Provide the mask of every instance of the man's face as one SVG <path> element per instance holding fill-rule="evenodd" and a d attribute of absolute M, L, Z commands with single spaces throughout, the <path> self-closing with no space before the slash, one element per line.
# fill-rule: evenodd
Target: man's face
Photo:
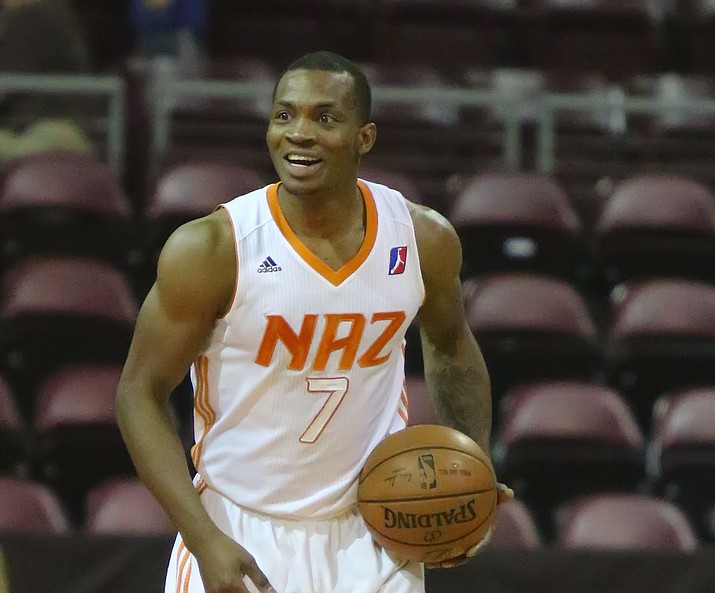
<path fill-rule="evenodd" d="M 331 188 L 347 182 L 354 183 L 361 155 L 370 149 L 375 137 L 373 124 L 361 124 L 356 108 L 353 79 L 349 74 L 316 70 L 296 70 L 287 72 L 278 83 L 266 138 L 273 164 L 286 190 L 293 195 L 306 195 Z"/>

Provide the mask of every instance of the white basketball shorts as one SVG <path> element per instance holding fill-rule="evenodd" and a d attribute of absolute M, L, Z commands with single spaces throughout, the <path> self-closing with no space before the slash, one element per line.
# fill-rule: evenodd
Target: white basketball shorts
<path fill-rule="evenodd" d="M 326 520 L 311 520 L 301 521 L 278 519 L 250 512 L 234 504 L 215 491 L 207 489 L 200 495 L 205 508 L 218 527 L 243 546 L 251 553 L 277 593 L 425 593 L 423 564 L 399 560 L 375 544 L 357 510 Z M 167 572 L 165 593 L 205 593 L 197 563 L 185 546 L 179 534 L 174 545 Z M 252 593 L 258 592 L 246 577 L 246 585 Z"/>

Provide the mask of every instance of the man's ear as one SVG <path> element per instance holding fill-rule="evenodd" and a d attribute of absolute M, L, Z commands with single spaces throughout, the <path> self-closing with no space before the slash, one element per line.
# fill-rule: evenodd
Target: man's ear
<path fill-rule="evenodd" d="M 377 130 L 375 124 L 370 122 L 363 125 L 360 129 L 360 140 L 359 151 L 361 155 L 368 153 L 371 149 L 375 142 Z"/>

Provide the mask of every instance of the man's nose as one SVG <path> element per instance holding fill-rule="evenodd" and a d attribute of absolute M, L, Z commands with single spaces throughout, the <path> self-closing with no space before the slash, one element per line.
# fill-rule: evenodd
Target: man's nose
<path fill-rule="evenodd" d="M 287 131 L 286 136 L 291 142 L 303 144 L 307 142 L 312 142 L 314 139 L 314 129 L 311 122 L 304 118 L 295 118 L 292 123 L 292 125 Z"/>

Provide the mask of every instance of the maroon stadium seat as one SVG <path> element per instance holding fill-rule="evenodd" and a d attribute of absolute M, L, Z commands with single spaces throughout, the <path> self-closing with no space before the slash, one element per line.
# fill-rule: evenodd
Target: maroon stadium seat
<path fill-rule="evenodd" d="M 489 369 L 495 401 L 499 399 L 505 390 L 527 381 L 571 378 L 592 379 L 600 368 L 601 348 L 594 322 L 583 298 L 569 283 L 541 275 L 511 273 L 485 277 L 474 283 L 465 296 L 467 320 L 480 345 Z"/>
<path fill-rule="evenodd" d="M 632 493 L 610 493 L 590 496 L 570 501 L 558 509 L 558 544 L 567 548 L 676 550 L 690 551 L 698 547 L 698 540 L 686 517 L 678 507 L 666 500 Z"/>
<path fill-rule="evenodd" d="M 177 165 L 162 173 L 148 202 L 144 218 L 149 221 L 176 219 L 177 223 L 181 223 L 210 214 L 218 205 L 244 193 L 257 189 L 265 185 L 265 181 L 255 169 L 236 164 L 200 162 L 196 161 Z"/>
<path fill-rule="evenodd" d="M 683 177 L 653 174 L 629 178 L 616 186 L 605 203 L 594 230 L 594 247 L 598 280 L 608 288 L 628 279 L 652 276 L 689 278 L 706 281 L 712 279 L 715 266 L 715 197 L 705 186 Z"/>
<path fill-rule="evenodd" d="M 424 378 L 416 376 L 407 376 L 405 385 L 408 402 L 408 409 L 409 425 L 428 424 L 440 424 L 436 411 L 428 393 L 426 383 Z"/>
<path fill-rule="evenodd" d="M 137 478 L 119 478 L 96 485 L 86 494 L 83 529 L 87 534 L 128 535 L 147 535 L 171 533 L 176 531 L 168 516 L 155 498 Z"/>
<path fill-rule="evenodd" d="M 121 370 L 121 365 L 84 365 L 65 367 L 51 374 L 40 386 L 37 393 L 34 417 L 34 428 L 38 466 L 44 481 L 52 486 L 76 521 L 80 521 L 83 498 L 88 489 L 112 476 L 123 475 L 134 475 L 134 469 L 116 423 L 114 408 L 116 390 Z"/>
<path fill-rule="evenodd" d="M 539 548 L 542 544 L 542 540 L 531 511 L 520 499 L 513 499 L 509 503 L 500 505 L 497 512 L 497 517 L 491 541 L 491 545 L 497 548 L 522 549 L 529 550 Z"/>
<path fill-rule="evenodd" d="M 609 323 L 605 362 L 606 380 L 623 394 L 630 403 L 640 423 L 647 429 L 650 423 L 652 406 L 658 396 L 667 391 L 688 387 L 715 384 L 715 286 L 698 282 L 667 279 L 653 279 L 646 281 L 635 281 L 624 284 L 615 291 L 611 319 Z"/>
<path fill-rule="evenodd" d="M 126 278 L 118 269 L 103 261 L 71 257 L 39 257 L 21 261 L 2 275 L 2 298 L 0 302 L 0 362 L 8 378 L 17 390 L 21 411 L 27 414 L 31 413 L 33 393 L 39 382 L 52 370 L 73 362 L 123 362 L 127 353 L 138 308 L 137 302 Z"/>
<path fill-rule="evenodd" d="M 66 153 L 47 153 L 21 159 L 7 170 L 0 195 L 0 232 L 3 263 L 6 267 L 26 256 L 36 254 L 61 254 L 84 255 L 103 259 L 120 266 L 127 266 L 132 240 L 131 233 L 132 207 L 114 171 L 107 165 L 82 155 L 70 155 Z"/>
<path fill-rule="evenodd" d="M 142 236 L 140 243 L 142 254 L 141 272 L 137 270 L 137 278 L 142 294 L 146 292 L 155 278 L 157 260 L 162 247 L 172 232 L 181 225 L 191 220 L 208 215 L 220 204 L 228 201 L 237 196 L 262 187 L 267 183 L 258 171 L 251 167 L 220 162 L 194 161 L 187 161 L 169 168 L 160 175 L 150 196 L 141 220 Z"/>
<path fill-rule="evenodd" d="M 706 386 L 671 392 L 660 397 L 654 408 L 654 417 L 649 446 L 648 464 L 649 474 L 654 490 L 662 496 L 671 500 L 684 510 L 703 538 L 715 541 L 715 530 L 708 520 L 708 516 L 715 507 L 715 500 L 712 494 L 715 490 L 715 405 L 715 386 Z"/>
<path fill-rule="evenodd" d="M 545 533 L 550 533 L 553 509 L 567 498 L 592 492 L 611 490 L 631 491 L 638 487 L 645 478 L 644 438 L 626 403 L 617 392 L 596 384 L 570 381 L 528 384 L 509 392 L 503 400 L 502 418 L 494 451 L 495 464 L 501 479 L 514 488 L 533 511 Z"/>
<path fill-rule="evenodd" d="M 508 174 L 478 175 L 470 180 L 455 198 L 449 217 L 462 240 L 464 256 L 464 275 L 468 277 L 486 273 L 520 271 L 548 274 L 570 280 L 577 280 L 585 259 L 581 233 L 581 223 L 565 192 L 558 182 L 546 176 L 528 173 Z"/>
<path fill-rule="evenodd" d="M 0 477 L 0 531 L 40 534 L 61 534 L 68 533 L 71 529 L 71 525 L 65 512 L 58 498 L 47 486 L 36 482 L 17 479 L 9 477 Z"/>

